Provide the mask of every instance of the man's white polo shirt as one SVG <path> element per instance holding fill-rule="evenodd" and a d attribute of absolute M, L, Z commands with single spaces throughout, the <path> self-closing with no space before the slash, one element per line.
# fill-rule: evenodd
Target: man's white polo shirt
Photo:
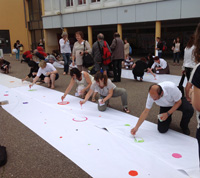
<path fill-rule="evenodd" d="M 172 107 L 175 103 L 181 99 L 182 95 L 181 91 L 178 88 L 173 82 L 166 81 L 166 82 L 159 83 L 158 85 L 160 85 L 162 87 L 163 91 L 164 92 L 162 97 L 159 99 L 155 101 L 152 99 L 149 93 L 148 94 L 146 105 L 147 110 L 148 109 L 151 109 L 154 102 L 159 106 L 164 107 Z"/>

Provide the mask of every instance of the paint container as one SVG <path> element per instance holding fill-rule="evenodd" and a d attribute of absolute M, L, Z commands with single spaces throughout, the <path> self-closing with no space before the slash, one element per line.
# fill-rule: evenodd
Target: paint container
<path fill-rule="evenodd" d="M 162 118 L 162 114 L 160 114 L 157 116 L 160 122 L 162 122 L 164 121 L 160 118 Z"/>
<path fill-rule="evenodd" d="M 75 96 L 79 96 L 79 93 L 77 92 L 76 91 Z"/>
<path fill-rule="evenodd" d="M 104 99 L 98 99 L 99 105 L 102 106 L 106 104 L 101 102 L 103 101 L 102 100 Z"/>
<path fill-rule="evenodd" d="M 0 105 L 4 105 L 9 104 L 8 100 L 4 100 L 6 101 L 0 101 Z"/>

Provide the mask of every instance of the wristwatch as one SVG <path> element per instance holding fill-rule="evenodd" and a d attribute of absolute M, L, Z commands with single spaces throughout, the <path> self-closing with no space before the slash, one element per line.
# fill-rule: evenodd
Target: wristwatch
<path fill-rule="evenodd" d="M 171 115 L 168 111 L 167 113 L 168 117 Z"/>

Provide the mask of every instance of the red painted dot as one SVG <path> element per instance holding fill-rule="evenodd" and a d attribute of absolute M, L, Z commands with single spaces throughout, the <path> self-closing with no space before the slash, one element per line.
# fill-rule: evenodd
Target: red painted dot
<path fill-rule="evenodd" d="M 182 155 L 181 155 L 177 153 L 173 153 L 172 156 L 175 158 L 182 158 Z"/>
<path fill-rule="evenodd" d="M 101 115 L 98 116 L 101 117 Z"/>
<path fill-rule="evenodd" d="M 137 176 L 138 174 L 138 172 L 133 170 L 131 170 L 130 172 L 129 170 L 129 175 L 132 176 Z"/>
<path fill-rule="evenodd" d="M 63 138 L 61 135 L 60 138 Z"/>
<path fill-rule="evenodd" d="M 46 122 L 43 123 L 46 124 Z"/>

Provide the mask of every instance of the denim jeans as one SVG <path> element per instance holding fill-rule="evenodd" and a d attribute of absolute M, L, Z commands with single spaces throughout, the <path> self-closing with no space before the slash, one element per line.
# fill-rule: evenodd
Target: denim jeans
<path fill-rule="evenodd" d="M 173 54 L 174 58 L 173 61 L 174 59 L 174 63 L 175 63 L 177 59 L 177 63 L 179 63 L 180 53 L 181 52 L 177 52 Z"/>
<path fill-rule="evenodd" d="M 19 48 L 17 49 L 18 53 L 16 53 L 16 59 L 20 60 L 19 59 L 20 55 L 20 49 Z"/>
<path fill-rule="evenodd" d="M 70 53 L 62 53 L 63 58 L 64 62 L 64 72 L 68 73 L 70 60 Z"/>
<path fill-rule="evenodd" d="M 162 50 L 158 51 L 158 57 L 161 58 L 162 56 L 162 51 L 160 51 Z"/>

